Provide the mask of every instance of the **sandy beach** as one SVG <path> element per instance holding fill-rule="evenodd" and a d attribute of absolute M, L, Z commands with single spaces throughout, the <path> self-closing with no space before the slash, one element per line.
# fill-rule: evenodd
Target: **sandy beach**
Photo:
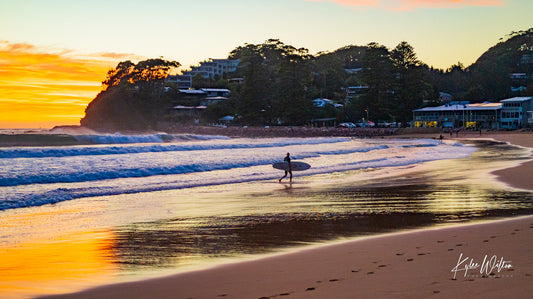
<path fill-rule="evenodd" d="M 279 298 L 384 298 L 423 298 L 432 296 L 437 298 L 468 297 L 499 298 L 505 296 L 516 298 L 529 298 L 533 290 L 533 260 L 530 254 L 533 249 L 533 215 L 509 219 L 422 229 L 382 235 L 328 245 L 318 246 L 250 261 L 228 264 L 204 270 L 183 273 L 167 277 L 105 286 L 72 294 L 54 296 L 45 298 Z M 528 161 L 515 167 L 496 171 L 495 175 L 502 181 L 514 188 L 533 190 L 529 175 L 533 170 L 533 163 Z M 460 136 L 458 138 L 490 138 L 526 147 L 533 147 L 532 134 L 503 134 Z"/>
<path fill-rule="evenodd" d="M 533 290 L 533 261 L 530 256 L 532 247 L 533 216 L 517 219 L 437 229 L 430 229 L 380 236 L 334 245 L 320 247 L 258 260 L 227 265 L 203 271 L 192 272 L 159 279 L 108 286 L 56 298 L 274 298 L 278 297 L 299 298 L 420 298 L 434 296 L 441 298 L 457 297 L 462 298 L 471 296 L 489 298 L 508 296 L 515 298 L 528 298 Z M 480 264 L 466 271 L 466 265 Z"/>

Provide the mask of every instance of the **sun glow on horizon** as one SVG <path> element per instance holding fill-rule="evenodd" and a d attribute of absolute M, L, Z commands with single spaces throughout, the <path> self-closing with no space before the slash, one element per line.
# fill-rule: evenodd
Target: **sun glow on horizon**
<path fill-rule="evenodd" d="M 140 58 L 130 54 L 104 53 L 85 55 L 75 53 L 71 51 L 42 48 L 27 44 L 19 44 L 0 41 L 0 128 L 50 128 L 56 125 L 77 125 L 84 114 L 86 106 L 102 89 L 101 83 L 105 78 L 107 71 L 115 66 L 118 61 L 130 58 L 136 59 Z"/>

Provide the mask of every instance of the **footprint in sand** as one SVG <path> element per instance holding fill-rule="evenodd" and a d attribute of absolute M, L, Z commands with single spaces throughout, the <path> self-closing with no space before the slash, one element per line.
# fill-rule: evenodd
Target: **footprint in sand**
<path fill-rule="evenodd" d="M 388 266 L 386 265 L 380 265 L 377 267 L 382 268 Z"/>
<path fill-rule="evenodd" d="M 455 251 L 453 250 L 455 249 L 452 248 L 448 249 L 448 251 Z"/>
<path fill-rule="evenodd" d="M 404 255 L 404 253 L 396 253 L 396 256 L 400 256 Z"/>
<path fill-rule="evenodd" d="M 489 240 L 483 240 L 483 242 L 489 242 Z"/>
<path fill-rule="evenodd" d="M 444 241 L 442 240 L 438 240 L 437 243 L 444 243 Z"/>
<path fill-rule="evenodd" d="M 351 270 L 352 273 L 356 273 L 360 271 L 358 270 Z"/>
<path fill-rule="evenodd" d="M 367 272 L 367 275 L 374 274 L 374 272 L 370 271 L 372 272 Z"/>
<path fill-rule="evenodd" d="M 330 279 L 329 281 L 332 282 L 336 282 L 340 280 L 338 279 Z"/>
<path fill-rule="evenodd" d="M 312 291 L 316 289 L 314 287 L 310 287 L 305 290 L 307 291 Z"/>
<path fill-rule="evenodd" d="M 409 258 L 409 259 L 406 260 L 408 261 L 413 261 L 414 259 L 413 258 Z"/>

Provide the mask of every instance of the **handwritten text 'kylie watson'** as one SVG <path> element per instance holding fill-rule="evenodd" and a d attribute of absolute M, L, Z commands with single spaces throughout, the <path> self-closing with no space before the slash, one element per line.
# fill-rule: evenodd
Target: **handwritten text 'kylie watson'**
<path fill-rule="evenodd" d="M 499 273 L 504 269 L 508 269 L 512 268 L 511 261 L 506 261 L 502 256 L 499 260 L 495 254 L 490 258 L 486 254 L 481 264 L 475 262 L 473 258 L 465 257 L 463 260 L 463 253 L 461 253 L 458 260 L 457 265 L 450 271 L 454 273 L 453 277 L 455 280 L 457 272 L 464 271 L 464 277 L 467 277 L 468 271 L 471 270 L 475 270 L 479 269 L 479 273 L 482 275 L 493 275 L 495 269 Z"/>

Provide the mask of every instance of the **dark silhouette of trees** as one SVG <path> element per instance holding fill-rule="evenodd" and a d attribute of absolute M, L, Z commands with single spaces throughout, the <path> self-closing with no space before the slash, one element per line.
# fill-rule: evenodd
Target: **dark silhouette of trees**
<path fill-rule="evenodd" d="M 429 102 L 433 100 L 437 97 L 435 90 L 427 78 L 427 74 L 428 70 L 427 66 L 418 59 L 411 45 L 404 41 L 397 45 L 391 52 L 390 57 L 396 73 L 394 92 L 392 99 L 391 108 L 392 114 L 386 119 L 390 120 L 404 122 L 410 121 L 412 110 L 420 108 L 425 102 Z"/>
<path fill-rule="evenodd" d="M 172 69 L 178 67 L 179 63 L 175 61 L 168 61 L 161 59 L 148 59 L 135 64 L 130 61 L 120 62 L 115 69 L 108 71 L 106 80 L 102 82 L 103 90 L 86 108 L 86 115 L 81 121 L 81 125 L 96 129 L 106 130 L 133 129 L 138 130 L 154 128 L 157 121 L 164 116 L 171 105 L 171 101 L 164 95 L 164 80 Z"/>
<path fill-rule="evenodd" d="M 287 45 L 275 39 L 271 39 L 262 44 L 255 45 L 249 44 L 231 51 L 229 59 L 241 59 L 237 76 L 241 76 L 245 79 L 241 85 L 235 86 L 232 90 L 231 101 L 240 122 L 244 124 L 291 124 L 298 125 L 305 124 L 308 120 L 309 110 L 311 106 L 308 96 L 307 88 L 311 79 L 308 64 L 312 56 L 308 54 L 308 50 Z"/>

